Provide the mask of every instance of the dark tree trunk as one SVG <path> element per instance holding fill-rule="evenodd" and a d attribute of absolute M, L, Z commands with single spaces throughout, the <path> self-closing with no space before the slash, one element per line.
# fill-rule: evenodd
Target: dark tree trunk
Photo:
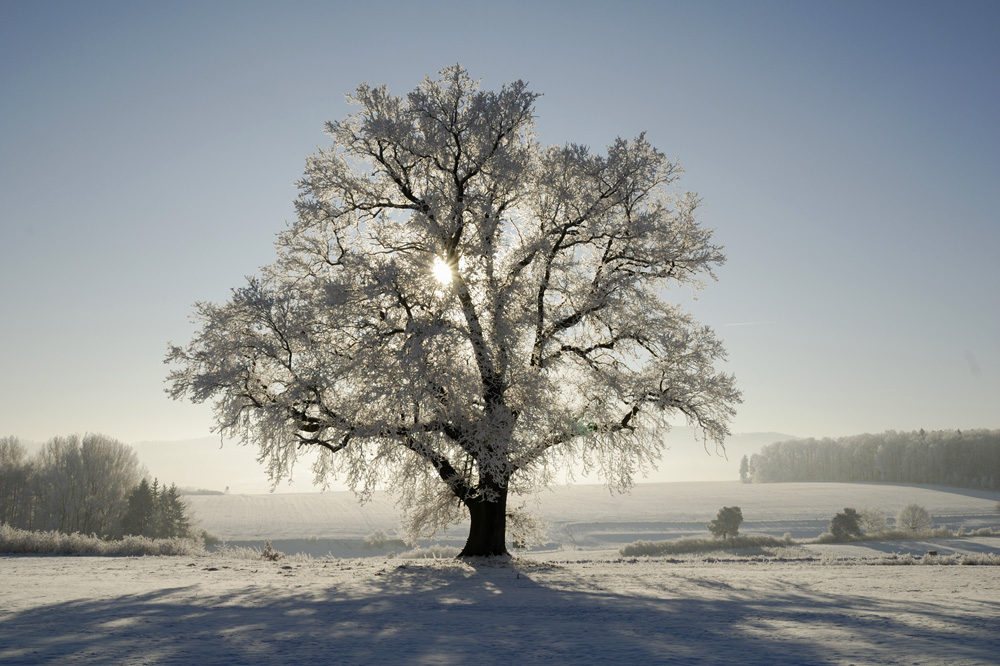
<path fill-rule="evenodd" d="M 467 501 L 466 505 L 470 512 L 471 524 L 467 542 L 458 557 L 476 557 L 505 556 L 509 554 L 505 545 L 507 492 L 507 487 L 495 488 L 499 496 L 493 501 L 487 501 L 486 496 L 480 496 Z"/>

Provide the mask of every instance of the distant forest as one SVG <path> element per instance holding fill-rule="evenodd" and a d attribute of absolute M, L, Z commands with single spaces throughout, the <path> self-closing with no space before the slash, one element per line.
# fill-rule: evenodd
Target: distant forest
<path fill-rule="evenodd" d="M 890 431 L 878 434 L 866 434 L 834 439 L 808 439 L 779 442 L 767 445 L 751 457 L 741 471 L 742 481 L 755 483 L 807 481 L 913 483 L 993 490 L 1000 490 L 1000 430 L 942 431 L 926 432 L 922 430 L 915 432 Z"/>
<path fill-rule="evenodd" d="M 192 529 L 177 486 L 161 486 L 156 479 L 150 484 L 133 448 L 101 433 L 52 438 L 32 457 L 16 437 L 0 437 L 0 523 L 19 529 L 83 534 L 108 539 L 116 539 L 129 535 L 157 538 L 189 537 Z"/>

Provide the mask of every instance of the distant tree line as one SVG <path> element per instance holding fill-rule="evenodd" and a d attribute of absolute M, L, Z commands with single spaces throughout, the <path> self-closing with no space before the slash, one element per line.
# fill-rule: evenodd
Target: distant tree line
<path fill-rule="evenodd" d="M 33 457 L 15 437 L 0 438 L 0 522 L 24 530 L 54 530 L 68 534 L 79 533 L 109 539 L 131 534 L 161 538 L 189 536 L 190 526 L 177 486 L 161 487 L 157 481 L 150 484 L 134 450 L 127 445 L 105 435 L 88 434 L 83 436 L 57 437 L 50 440 Z"/>
<path fill-rule="evenodd" d="M 878 434 L 865 434 L 835 439 L 807 439 L 779 442 L 768 445 L 749 459 L 745 472 L 741 468 L 741 478 L 748 482 L 794 482 L 805 481 L 914 483 L 994 490 L 1000 490 L 1000 430 L 940 431 L 926 432 L 922 430 L 915 432 L 888 431 Z"/>

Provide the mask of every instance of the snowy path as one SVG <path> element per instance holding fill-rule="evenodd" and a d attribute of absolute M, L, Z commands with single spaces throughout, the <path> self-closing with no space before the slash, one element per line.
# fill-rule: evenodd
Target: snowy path
<path fill-rule="evenodd" d="M 813 563 L 722 563 L 643 561 L 518 562 L 512 565 L 474 567 L 453 561 L 351 560 L 278 563 L 217 558 L 129 558 L 0 556 L 0 664 L 457 664 L 480 663 L 555 664 L 995 664 L 1000 650 L 1000 568 L 969 566 L 832 566 Z"/>

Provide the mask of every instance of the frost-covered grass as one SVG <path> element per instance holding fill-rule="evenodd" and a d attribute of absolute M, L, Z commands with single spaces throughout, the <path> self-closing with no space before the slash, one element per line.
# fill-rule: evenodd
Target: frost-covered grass
<path fill-rule="evenodd" d="M 1000 535 L 1000 531 L 990 528 L 983 528 L 967 532 L 961 529 L 957 530 L 952 530 L 942 527 L 933 529 L 919 530 L 889 530 L 872 533 L 868 533 L 858 536 L 846 538 L 838 538 L 828 532 L 819 536 L 812 542 L 821 544 L 836 543 L 855 543 L 873 541 L 903 541 L 917 539 L 932 539 L 995 536 Z"/>
<path fill-rule="evenodd" d="M 174 538 L 168 539 L 155 539 L 139 536 L 129 536 L 116 540 L 103 540 L 94 535 L 84 535 L 79 533 L 67 534 L 56 531 L 27 531 L 0 524 L 0 553 L 11 554 L 51 554 L 74 555 L 134 556 L 154 555 L 188 556 L 205 553 L 203 545 L 199 540 Z"/>
<path fill-rule="evenodd" d="M 955 531 L 944 528 L 937 528 L 924 530 L 888 530 L 875 533 L 868 533 L 857 536 L 842 538 L 838 538 L 829 532 L 822 534 L 813 541 L 816 543 L 824 544 L 831 543 L 850 543 L 870 541 L 898 541 L 914 539 L 943 538 L 951 538 L 957 536 Z"/>
<path fill-rule="evenodd" d="M 222 543 L 209 553 L 211 557 L 224 560 L 288 562 L 295 563 L 328 562 L 358 559 L 357 556 L 344 558 L 331 552 L 324 556 L 305 552 L 286 553 L 275 548 L 270 541 L 266 541 L 264 547 L 236 545 Z M 461 549 L 457 547 L 438 544 L 431 544 L 396 553 L 392 552 L 379 553 L 378 556 L 386 560 L 429 559 L 453 559 L 457 557 Z M 402 541 L 391 539 L 385 545 L 402 545 Z"/>
<path fill-rule="evenodd" d="M 847 558 L 828 555 L 821 558 L 821 563 L 825 565 L 944 565 L 961 565 L 1000 566 L 1000 557 L 995 553 L 956 553 L 945 555 L 940 555 L 929 553 L 921 556 L 910 553 L 897 554 L 896 552 L 873 558 Z"/>
<path fill-rule="evenodd" d="M 764 535 L 738 535 L 727 539 L 688 537 L 674 540 L 652 541 L 640 540 L 622 547 L 619 552 L 624 557 L 672 555 L 720 551 L 733 552 L 740 552 L 796 545 L 788 534 L 781 539 Z"/>
<path fill-rule="evenodd" d="M 654 541 L 640 540 L 622 547 L 619 551 L 622 556 L 627 557 L 676 555 L 722 551 L 739 555 L 751 555 L 756 551 L 772 548 L 780 548 L 810 543 L 819 544 L 834 544 L 945 539 L 960 539 L 964 537 L 985 537 L 996 536 L 1000 533 L 988 527 L 970 532 L 950 530 L 945 527 L 926 530 L 911 531 L 903 530 L 892 530 L 845 539 L 838 539 L 828 532 L 815 539 L 795 542 L 788 533 L 781 539 L 765 535 L 740 535 L 726 539 L 689 537 L 671 540 Z M 933 559 L 925 562 L 918 556 L 915 563 L 966 564 L 994 564 L 989 558 L 993 554 L 969 554 L 972 560 L 964 562 L 962 553 L 951 556 L 955 561 L 948 561 L 947 557 L 927 556 Z M 911 563 L 892 561 L 892 564 Z M 831 558 L 836 559 L 858 559 L 854 558 Z"/>
<path fill-rule="evenodd" d="M 459 547 L 436 545 L 431 546 L 416 548 L 397 555 L 401 559 L 441 559 L 456 558 L 461 551 Z"/>

